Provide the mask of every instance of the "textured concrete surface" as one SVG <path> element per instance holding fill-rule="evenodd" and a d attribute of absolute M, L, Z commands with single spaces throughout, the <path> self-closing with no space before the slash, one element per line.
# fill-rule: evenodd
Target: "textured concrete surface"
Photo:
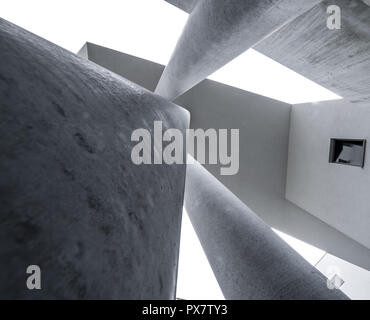
<path fill-rule="evenodd" d="M 281 239 L 258 217 L 203 167 L 199 163 L 187 167 L 185 198 L 185 206 L 190 218 L 221 288 L 226 299 L 347 299 L 345 295 L 338 290 L 328 290 L 324 276 L 309 264 Z"/>
<path fill-rule="evenodd" d="M 174 99 L 198 83 L 230 61 L 294 18 L 316 5 L 321 0 L 253 0 L 249 1 L 241 0 L 218 1 L 208 0 L 201 0 L 190 15 L 170 60 L 164 71 L 156 89 L 157 93 L 170 100 Z"/>
<path fill-rule="evenodd" d="M 240 128 L 240 152 L 240 169 L 237 175 L 231 176 L 220 176 L 220 165 L 205 165 L 208 170 L 269 225 L 345 260 L 370 270 L 370 250 L 297 206 L 285 199 L 285 182 L 287 162 L 290 112 L 291 108 L 289 105 L 210 80 L 205 80 L 200 83 L 175 100 L 175 103 L 182 106 L 192 113 L 190 128 L 221 128 Z M 160 76 L 164 66 L 93 44 L 88 43 L 84 53 L 90 60 L 149 89 L 153 90 Z"/>
<path fill-rule="evenodd" d="M 370 101 L 370 6 L 359 0 L 340 0 L 334 1 L 326 0 L 321 3 L 257 45 L 255 49 L 308 78 L 329 89 L 341 96 L 353 102 Z M 333 4 L 338 5 L 342 12 L 342 26 L 340 30 L 330 30 L 325 26 L 328 15 L 326 11 L 328 6 Z"/>
<path fill-rule="evenodd" d="M 188 112 L 136 85 L 92 63 L 3 20 L 0 20 L 0 282 L 0 298 L 83 299 L 174 299 L 185 171 L 184 165 L 161 165 L 135 166 L 130 159 L 132 130 L 138 128 L 152 128 L 154 120 L 162 120 L 165 128 L 186 128 L 189 120 Z M 27 290 L 26 285 L 26 267 L 34 264 L 41 266 L 41 290 Z"/>

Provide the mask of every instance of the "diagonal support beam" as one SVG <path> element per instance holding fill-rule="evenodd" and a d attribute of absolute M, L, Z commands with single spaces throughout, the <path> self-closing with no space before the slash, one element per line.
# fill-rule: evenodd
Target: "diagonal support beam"
<path fill-rule="evenodd" d="M 156 89 L 157 93 L 170 100 L 174 99 L 191 88 L 227 63 L 269 35 L 308 10 L 320 2 L 320 0 L 232 0 L 225 1 L 213 0 L 200 0 L 190 15 L 186 25 L 169 62 L 163 73 Z"/>
<path fill-rule="evenodd" d="M 185 193 L 185 207 L 221 288 L 226 299 L 348 299 L 341 291 L 328 289 L 325 277 L 307 262 L 282 240 L 256 215 L 240 200 L 201 165 L 197 163 L 187 165 L 187 171 Z"/>

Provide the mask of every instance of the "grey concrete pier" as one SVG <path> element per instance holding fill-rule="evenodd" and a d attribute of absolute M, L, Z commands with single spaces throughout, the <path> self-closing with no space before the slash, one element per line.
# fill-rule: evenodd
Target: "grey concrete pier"
<path fill-rule="evenodd" d="M 165 69 L 156 89 L 157 93 L 170 100 L 174 99 L 198 83 L 236 57 L 259 42 L 284 25 L 305 12 L 320 2 L 320 0 L 232 0 L 225 1 L 210 0 L 199 0 L 190 14 L 188 20 L 171 58 Z"/>
<path fill-rule="evenodd" d="M 131 148 L 137 143 L 130 140 L 133 129 L 144 128 L 153 131 L 153 121 L 163 120 L 163 129 L 176 128 L 183 130 L 188 127 L 189 115 L 187 111 L 99 66 L 73 54 L 0 18 L 0 299 L 175 299 L 180 230 L 186 165 L 135 165 L 131 160 Z M 30 290 L 25 286 L 29 275 L 25 272 L 30 264 L 41 267 L 41 289 Z"/>
<path fill-rule="evenodd" d="M 325 277 L 307 262 L 282 240 L 256 215 L 241 201 L 202 166 L 198 163 L 188 165 L 187 172 L 185 194 L 185 206 L 194 228 L 198 236 L 223 293 L 226 299 L 348 299 L 341 291 L 328 289 Z"/>

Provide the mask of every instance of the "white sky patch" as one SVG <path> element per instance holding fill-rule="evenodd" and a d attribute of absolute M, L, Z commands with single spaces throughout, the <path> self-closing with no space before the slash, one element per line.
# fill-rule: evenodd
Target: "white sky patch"
<path fill-rule="evenodd" d="M 177 288 L 177 297 L 188 300 L 225 300 L 223 295 L 206 256 L 200 243 L 185 209 L 184 208 L 181 231 L 180 252 Z"/>
<path fill-rule="evenodd" d="M 292 104 L 314 102 L 341 99 L 341 97 L 290 69 L 253 49 L 249 49 L 244 53 L 230 62 L 210 76 L 209 79 L 216 81 L 277 100 Z"/>
<path fill-rule="evenodd" d="M 90 42 L 162 64 L 167 64 L 180 34 L 189 15 L 163 0 L 65 0 L 61 1 L 39 0 L 1 0 L 0 9 L 0 17 L 18 25 L 76 54 L 86 41 Z"/>

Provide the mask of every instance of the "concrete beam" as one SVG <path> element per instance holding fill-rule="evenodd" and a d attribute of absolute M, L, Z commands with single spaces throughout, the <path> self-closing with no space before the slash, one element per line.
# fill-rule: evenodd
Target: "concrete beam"
<path fill-rule="evenodd" d="M 187 166 L 187 171 L 185 195 L 185 207 L 221 288 L 226 299 L 348 299 L 341 291 L 328 289 L 325 278 L 322 274 L 309 264 L 281 239 L 259 218 L 231 192 L 203 167 L 198 163 Z"/>
<path fill-rule="evenodd" d="M 254 49 L 336 93 L 349 101 L 356 103 L 366 102 L 370 100 L 369 88 L 370 78 L 370 19 L 370 0 L 359 0 L 355 1 L 341 0 L 332 1 L 324 0 L 313 8 L 277 31 L 257 44 Z M 326 21 L 328 17 L 327 8 L 334 4 L 341 8 L 341 29 L 331 30 L 326 27 Z M 165 0 L 189 13 L 193 10 L 199 0 Z"/>
<path fill-rule="evenodd" d="M 0 243 L 0 299 L 173 299 L 175 295 L 180 231 L 186 165 L 135 165 L 131 160 L 131 149 L 137 143 L 130 140 L 133 129 L 146 128 L 152 131 L 154 120 L 162 120 L 164 129 L 178 128 L 184 131 L 190 121 L 187 111 L 91 62 L 75 55 L 0 18 Z M 29 290 L 26 286 L 28 265 L 38 265 L 41 269 L 41 290 Z"/>
<path fill-rule="evenodd" d="M 254 49 L 334 92 L 352 103 L 370 102 L 370 5 L 363 1 L 335 0 L 337 1 L 325 0 L 272 35 L 257 45 Z M 330 30 L 325 26 L 328 16 L 327 7 L 334 4 L 341 8 L 341 29 Z"/>
<path fill-rule="evenodd" d="M 217 1 L 213 0 L 201 0 L 196 6 L 189 16 L 187 23 L 170 60 L 164 71 L 156 89 L 157 93 L 170 100 L 174 99 L 204 79 L 209 75 L 281 27 L 317 4 L 321 0 L 252 0 L 248 1 L 242 0 Z"/>

